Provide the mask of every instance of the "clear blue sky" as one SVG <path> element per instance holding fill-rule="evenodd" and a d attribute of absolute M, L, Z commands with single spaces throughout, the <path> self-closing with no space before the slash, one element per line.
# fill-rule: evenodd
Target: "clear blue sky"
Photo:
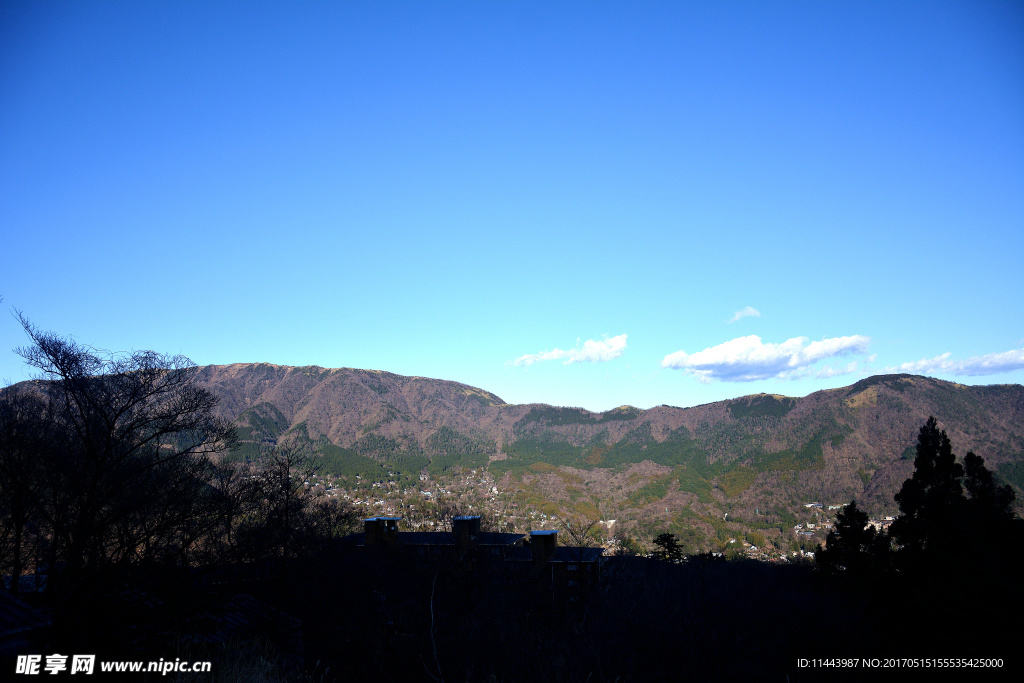
<path fill-rule="evenodd" d="M 30 375 L 12 350 L 26 341 L 10 310 L 20 309 L 38 326 L 110 350 L 150 349 L 187 355 L 198 364 L 250 362 L 366 368 L 461 381 L 493 391 L 510 403 L 543 402 L 602 410 L 617 406 L 692 405 L 761 391 L 799 396 L 884 371 L 913 371 L 973 385 L 1024 380 L 1024 8 L 1020 2 L 415 2 L 0 2 L 0 380 L 14 383 Z"/>

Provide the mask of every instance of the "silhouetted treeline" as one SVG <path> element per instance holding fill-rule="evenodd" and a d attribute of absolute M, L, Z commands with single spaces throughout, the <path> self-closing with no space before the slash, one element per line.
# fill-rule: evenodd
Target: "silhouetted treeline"
<path fill-rule="evenodd" d="M 148 632 L 141 624 L 162 628 L 153 618 L 169 600 L 181 606 L 181 613 L 161 625 L 180 624 L 214 576 L 219 580 L 242 574 L 283 584 L 293 563 L 318 557 L 330 539 L 350 532 L 354 517 L 347 507 L 311 497 L 302 484 L 310 469 L 306 453 L 278 448 L 257 463 L 224 462 L 217 456 L 233 446 L 234 428 L 215 416 L 216 398 L 194 384 L 194 367 L 187 359 L 148 352 L 106 354 L 38 329 L 22 319 L 32 344 L 19 351 L 41 380 L 6 388 L 0 395 L 0 568 L 10 593 L 20 595 L 52 614 L 52 626 L 44 635 L 52 645 L 116 644 L 130 649 L 134 636 Z"/>
<path fill-rule="evenodd" d="M 904 625 L 898 641 L 919 649 L 989 656 L 1010 655 L 1024 633 L 1018 616 L 1024 606 L 1024 584 L 1019 580 L 1024 570 L 1024 521 L 1013 515 L 1014 492 L 1008 485 L 999 485 L 980 457 L 970 452 L 959 462 L 945 433 L 933 417 L 919 431 L 913 475 L 905 481 L 895 498 L 901 510 L 887 532 L 868 526 L 868 518 L 853 501 L 839 514 L 836 526 L 816 554 L 817 564 L 835 585 L 871 601 L 893 622 Z"/>

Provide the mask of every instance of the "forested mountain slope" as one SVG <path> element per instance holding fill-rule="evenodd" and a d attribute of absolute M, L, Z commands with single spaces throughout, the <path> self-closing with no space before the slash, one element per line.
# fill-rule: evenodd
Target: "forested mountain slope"
<path fill-rule="evenodd" d="M 430 463 L 445 467 L 487 465 L 495 477 L 513 481 L 558 480 L 551 473 L 559 470 L 594 486 L 588 498 L 601 500 L 603 489 L 614 489 L 630 508 L 669 502 L 676 507 L 702 503 L 732 510 L 787 508 L 801 500 L 847 501 L 854 496 L 880 511 L 891 504 L 893 494 L 912 471 L 915 435 L 928 416 L 935 415 L 960 454 L 972 450 L 1019 490 L 1024 484 L 1024 387 L 1017 385 L 967 386 L 921 376 L 887 375 L 871 377 L 844 388 L 821 391 L 802 398 L 760 394 L 689 408 L 660 406 L 645 411 L 626 406 L 603 413 L 539 404 L 509 405 L 490 392 L 454 382 L 366 370 L 248 364 L 201 367 L 198 380 L 220 398 L 221 415 L 237 421 L 244 458 L 276 443 L 306 442 L 323 456 L 325 468 L 343 474 L 412 476 Z"/>

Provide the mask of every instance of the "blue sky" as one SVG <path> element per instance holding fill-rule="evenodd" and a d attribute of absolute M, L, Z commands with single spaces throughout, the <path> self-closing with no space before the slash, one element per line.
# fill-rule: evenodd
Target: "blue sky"
<path fill-rule="evenodd" d="M 183 353 L 199 364 L 249 362 L 367 368 L 461 381 L 493 391 L 510 403 L 541 402 L 603 410 L 617 406 L 692 405 L 758 392 L 802 395 L 887 371 L 912 371 L 970 384 L 1021 383 L 1024 371 L 1024 4 L 1013 2 L 750 2 L 94 3 L 6 1 L 0 12 L 0 380 L 16 383 L 30 375 L 12 350 L 27 340 L 10 311 L 18 309 L 37 325 L 103 349 Z"/>

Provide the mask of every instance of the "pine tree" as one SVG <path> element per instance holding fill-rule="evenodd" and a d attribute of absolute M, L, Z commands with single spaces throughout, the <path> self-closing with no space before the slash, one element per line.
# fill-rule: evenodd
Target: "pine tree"
<path fill-rule="evenodd" d="M 961 464 L 957 462 L 946 433 L 938 429 L 936 421 L 932 416 L 920 430 L 914 475 L 904 483 L 896 498 L 902 513 L 892 525 L 891 534 L 899 549 L 897 557 L 901 571 L 912 573 L 928 573 L 936 577 L 946 574 L 962 578 L 984 565 L 988 571 L 1006 571 L 1017 564 L 1020 546 L 1024 538 L 1021 521 L 1013 516 L 1014 495 L 1009 485 L 998 485 L 980 457 L 969 451 Z"/>
<path fill-rule="evenodd" d="M 962 483 L 964 468 L 956 459 L 945 431 L 938 428 L 935 418 L 931 416 L 919 432 L 914 474 L 905 482 L 895 497 L 902 513 L 891 526 L 891 535 L 900 548 L 899 555 L 902 565 L 906 568 L 946 561 L 956 553 L 964 530 L 965 501 Z"/>
<path fill-rule="evenodd" d="M 675 535 L 671 533 L 662 533 L 653 540 L 654 545 L 658 547 L 655 556 L 663 560 L 677 563 L 682 561 L 683 557 L 683 549 L 679 544 Z"/>
<path fill-rule="evenodd" d="M 828 534 L 825 547 L 819 547 L 815 553 L 816 562 L 825 572 L 862 576 L 881 569 L 886 563 L 888 552 L 888 537 L 877 532 L 875 528 L 868 525 L 868 515 L 857 508 L 856 501 L 854 499 L 838 513 L 836 526 Z"/>

